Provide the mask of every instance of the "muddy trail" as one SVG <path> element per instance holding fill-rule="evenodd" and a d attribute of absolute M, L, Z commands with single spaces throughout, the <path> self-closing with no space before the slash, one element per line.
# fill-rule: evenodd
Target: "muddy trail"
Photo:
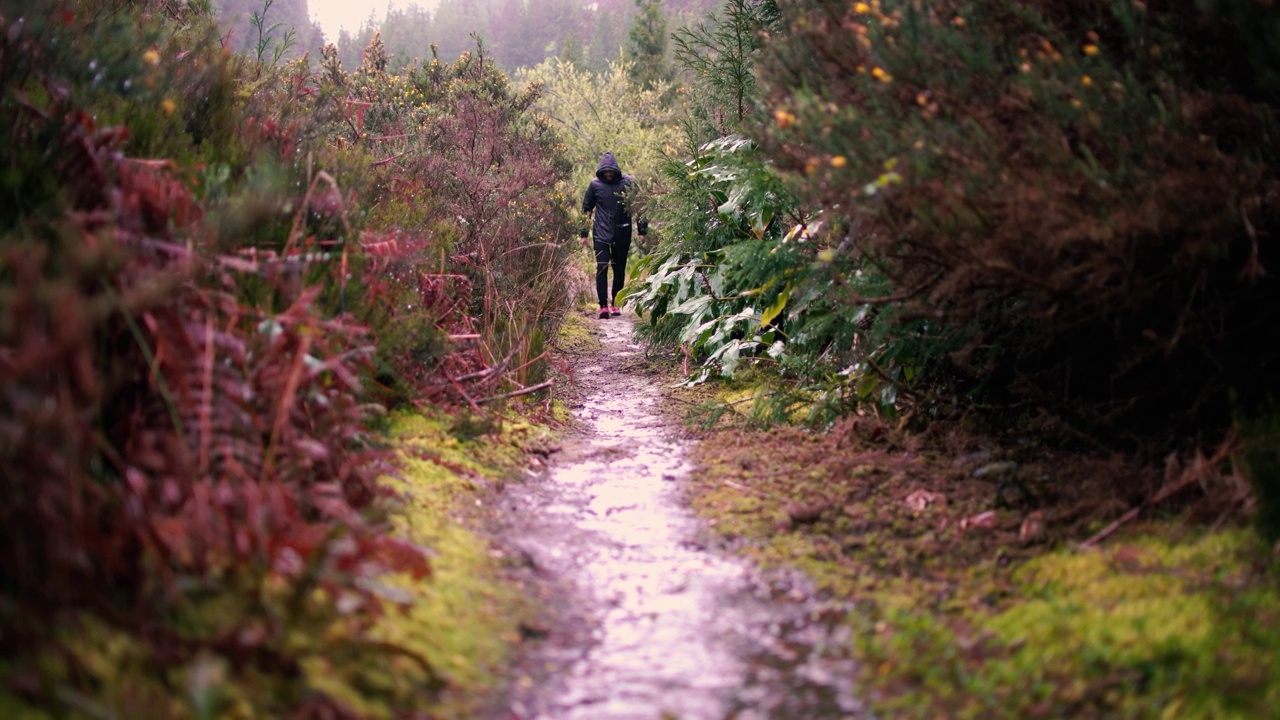
<path fill-rule="evenodd" d="M 522 627 L 524 653 L 511 698 L 498 717 L 525 720 L 707 720 L 769 718 L 869 718 L 852 693 L 853 668 L 840 650 L 849 644 L 840 621 L 847 609 L 814 597 L 802 577 L 762 573 L 724 552 L 682 501 L 682 484 L 690 470 L 683 457 L 688 444 L 674 415 L 665 410 L 664 381 L 632 340 L 632 323 L 625 317 L 597 321 L 594 330 L 603 345 L 599 352 L 573 359 L 578 391 L 572 407 L 581 429 L 564 440 L 543 470 L 503 492 L 499 542 L 514 558 L 544 614 L 537 626 Z"/>

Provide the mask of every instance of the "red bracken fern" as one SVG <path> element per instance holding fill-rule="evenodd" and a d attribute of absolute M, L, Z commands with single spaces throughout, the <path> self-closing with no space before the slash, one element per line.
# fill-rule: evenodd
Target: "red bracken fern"
<path fill-rule="evenodd" d="M 244 304 L 235 296 L 236 271 L 179 239 L 194 236 L 201 207 L 163 164 L 130 160 L 121 151 L 124 129 L 99 127 L 86 115 L 70 114 L 61 129 L 56 171 L 71 203 L 63 218 L 33 223 L 3 245 L 4 274 L 0 279 L 0 550 L 0 643 L 8 656 L 51 639 L 42 632 L 54 618 L 89 610 L 150 643 L 155 663 L 181 663 L 212 649 L 237 666 L 293 667 L 285 640 L 292 618 L 228 618 L 229 630 L 204 636 L 161 629 L 193 581 L 252 588 L 272 579 L 291 588 L 294 608 L 317 587 L 344 601 L 344 612 L 378 613 L 382 602 L 368 581 L 389 570 L 423 577 L 430 571 L 422 549 L 387 536 L 367 510 L 381 491 L 377 477 L 387 469 L 387 456 L 370 437 L 360 378 L 373 349 L 364 329 L 318 313 L 314 290 L 304 290 L 285 311 L 272 314 Z M 298 716 L 324 715 L 318 699 L 296 712 Z"/>

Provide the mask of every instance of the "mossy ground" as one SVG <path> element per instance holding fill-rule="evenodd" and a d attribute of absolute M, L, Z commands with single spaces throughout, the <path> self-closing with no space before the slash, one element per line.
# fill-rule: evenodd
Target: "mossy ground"
<path fill-rule="evenodd" d="M 575 312 L 567 313 L 559 328 L 554 344 L 559 356 L 571 358 L 595 352 L 601 348 L 600 340 L 592 331 L 593 318 L 598 309 L 593 303 L 589 305 L 580 305 Z"/>
<path fill-rule="evenodd" d="M 584 314 L 567 313 L 554 340 L 556 359 L 550 376 L 556 387 L 548 398 L 532 399 L 493 415 L 403 413 L 395 418 L 388 433 L 405 460 L 400 477 L 390 480 L 399 497 L 393 519 L 396 533 L 432 550 L 432 578 L 424 583 L 403 577 L 389 581 L 413 596 L 406 612 L 385 616 L 379 624 L 378 633 L 387 641 L 418 649 L 444 676 L 448 686 L 429 711 L 432 718 L 472 718 L 492 713 L 512 682 L 511 663 L 522 638 L 520 628 L 533 623 L 539 612 L 524 586 L 512 578 L 507 558 L 494 547 L 487 532 L 502 485 L 529 463 L 540 464 L 550 451 L 557 430 L 571 422 L 564 398 L 570 391 L 572 357 L 592 352 L 600 347 Z"/>
<path fill-rule="evenodd" d="M 544 431 L 516 418 L 505 418 L 500 433 L 462 440 L 450 431 L 456 420 L 451 417 L 414 414 L 397 417 L 390 432 L 405 458 L 401 477 L 391 481 L 401 499 L 392 518 L 396 534 L 431 549 L 432 578 L 422 583 L 403 576 L 388 581 L 412 597 L 405 611 L 389 613 L 380 620 L 377 635 L 389 642 L 417 649 L 443 676 L 448 684 L 431 716 L 445 718 L 474 718 L 482 698 L 492 696 L 504 681 L 511 647 L 519 641 L 517 626 L 530 611 L 517 591 L 504 580 L 503 572 L 479 526 L 479 511 L 492 499 L 490 491 L 524 461 L 526 447 L 542 438 Z"/>
<path fill-rule="evenodd" d="M 722 425 L 704 435 L 695 452 L 691 503 L 732 547 L 767 567 L 801 567 L 824 594 L 849 601 L 863 697 L 884 717 L 1078 717 L 1270 718 L 1280 703 L 1280 578 L 1271 550 L 1236 522 L 1215 530 L 1189 511 L 1132 524 L 1093 550 L 1076 550 L 1079 542 L 1147 492 L 1155 480 L 1141 469 L 1112 459 L 1077 457 L 1026 446 L 1011 449 L 952 437 L 909 437 L 863 417 L 821 434 L 783 426 L 760 432 Z"/>

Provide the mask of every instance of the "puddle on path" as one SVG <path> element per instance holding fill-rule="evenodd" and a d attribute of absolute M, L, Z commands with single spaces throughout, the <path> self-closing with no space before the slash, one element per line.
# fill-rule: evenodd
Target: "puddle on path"
<path fill-rule="evenodd" d="M 841 613 L 807 597 L 800 582 L 768 581 L 737 559 L 701 547 L 698 521 L 679 499 L 679 482 L 689 471 L 674 424 L 659 413 L 660 382 L 647 374 L 641 350 L 630 341 L 631 322 L 615 318 L 598 324 L 605 351 L 575 368 L 585 392 L 577 412 L 585 433 L 566 442 L 543 475 L 508 490 L 503 500 L 511 511 L 504 542 L 521 555 L 550 590 L 544 600 L 558 619 L 524 662 L 540 680 L 515 691 L 506 717 L 522 720 L 714 720 L 866 718 L 851 692 L 852 667 L 834 651 L 849 642 L 836 619 Z"/>

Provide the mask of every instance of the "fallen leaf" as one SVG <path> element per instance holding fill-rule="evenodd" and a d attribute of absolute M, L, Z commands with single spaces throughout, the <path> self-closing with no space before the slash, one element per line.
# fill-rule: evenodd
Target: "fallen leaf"
<path fill-rule="evenodd" d="M 1039 511 L 1034 511 L 1025 518 L 1019 530 L 1019 541 L 1024 544 L 1028 544 L 1042 540 L 1045 532 L 1043 512 Z"/>
<path fill-rule="evenodd" d="M 989 530 L 994 528 L 997 523 L 997 514 L 993 511 L 986 511 L 961 520 L 959 524 L 959 528 L 962 533 L 970 529 L 976 529 Z"/>
<path fill-rule="evenodd" d="M 907 506 L 912 510 L 918 512 L 922 511 L 931 505 L 936 504 L 942 505 L 946 503 L 946 497 L 941 494 L 921 489 L 915 491 L 908 495 L 905 501 Z"/>

